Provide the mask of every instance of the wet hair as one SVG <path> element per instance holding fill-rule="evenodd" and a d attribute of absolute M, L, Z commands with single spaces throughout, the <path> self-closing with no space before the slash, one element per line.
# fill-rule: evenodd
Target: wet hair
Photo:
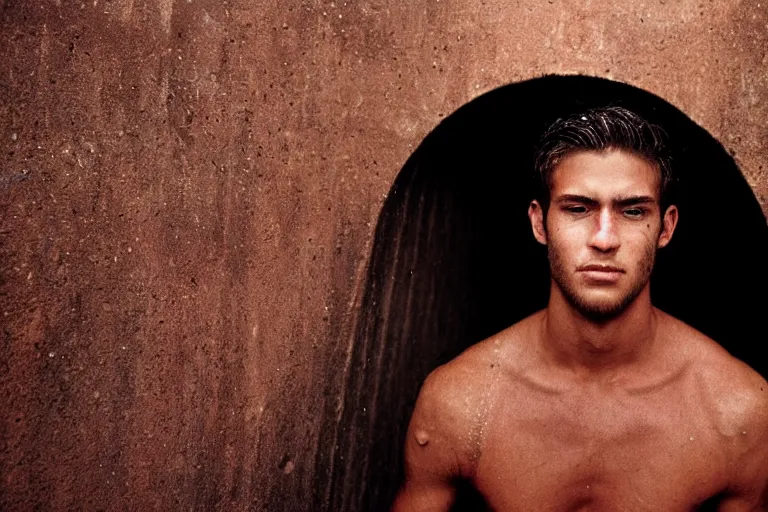
<path fill-rule="evenodd" d="M 634 112 L 622 107 L 610 106 L 591 109 L 579 114 L 557 120 L 547 129 L 540 141 L 535 157 L 535 164 L 536 177 L 539 183 L 538 199 L 545 213 L 549 206 L 553 172 L 562 159 L 570 154 L 580 151 L 606 151 L 610 149 L 621 149 L 642 158 L 655 166 L 660 171 L 660 203 L 662 214 L 670 204 L 673 179 L 670 152 L 668 146 L 666 132 L 659 126 L 649 122 Z"/>

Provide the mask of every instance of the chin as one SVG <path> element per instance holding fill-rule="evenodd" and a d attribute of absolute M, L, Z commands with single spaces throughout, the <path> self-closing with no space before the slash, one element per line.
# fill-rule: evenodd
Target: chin
<path fill-rule="evenodd" d="M 550 256 L 551 274 L 553 282 L 567 302 L 584 317 L 597 322 L 606 322 L 619 316 L 627 309 L 640 294 L 647 285 L 650 277 L 650 270 L 638 274 L 630 273 L 625 274 L 618 283 L 596 286 L 578 278 L 578 273 L 570 274 L 564 270 L 557 257 Z"/>
<path fill-rule="evenodd" d="M 577 302 L 572 304 L 578 312 L 585 317 L 595 321 L 604 322 L 616 318 L 627 308 L 628 304 L 623 301 L 603 302 Z"/>
<path fill-rule="evenodd" d="M 561 288 L 566 299 L 581 315 L 593 321 L 602 322 L 608 321 L 617 317 L 622 314 L 637 296 L 637 294 L 628 293 L 620 294 L 596 293 L 595 295 L 582 293 L 571 293 Z"/>

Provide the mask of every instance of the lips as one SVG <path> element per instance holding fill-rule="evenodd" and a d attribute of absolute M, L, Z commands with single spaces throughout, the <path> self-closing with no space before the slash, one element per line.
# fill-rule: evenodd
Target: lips
<path fill-rule="evenodd" d="M 593 264 L 583 266 L 578 269 L 580 271 L 593 271 L 597 272 L 620 273 L 624 273 L 624 270 L 622 268 L 609 265 Z"/>
<path fill-rule="evenodd" d="M 579 267 L 578 271 L 589 281 L 597 283 L 602 283 L 607 284 L 616 283 L 625 272 L 622 268 L 610 265 L 591 264 L 585 266 Z"/>

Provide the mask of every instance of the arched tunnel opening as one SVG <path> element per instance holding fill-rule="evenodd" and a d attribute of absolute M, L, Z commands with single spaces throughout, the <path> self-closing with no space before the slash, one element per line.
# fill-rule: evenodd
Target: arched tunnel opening
<path fill-rule="evenodd" d="M 670 103 L 642 89 L 609 80 L 582 76 L 549 76 L 501 87 L 466 104 L 435 128 L 410 157 L 397 177 L 380 215 L 370 261 L 339 429 L 335 440 L 337 449 L 331 475 L 330 511 L 388 510 L 403 479 L 403 446 L 406 429 L 420 387 L 427 374 L 472 345 L 547 305 L 549 276 L 545 250 L 532 237 L 526 210 L 534 194 L 533 150 L 543 130 L 559 117 L 603 105 L 623 105 L 666 129 L 673 147 L 674 167 L 680 180 L 675 199 L 680 209 L 680 221 L 672 243 L 659 253 L 651 284 L 654 305 L 704 332 L 764 376 L 768 375 L 768 363 L 762 358 L 768 286 L 768 227 L 760 205 L 731 156 L 716 139 Z M 469 498 L 455 509 L 475 510 L 476 504 Z"/>

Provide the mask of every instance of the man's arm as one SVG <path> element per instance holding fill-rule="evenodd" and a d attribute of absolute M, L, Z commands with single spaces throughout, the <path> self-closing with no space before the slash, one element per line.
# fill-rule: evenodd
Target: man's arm
<path fill-rule="evenodd" d="M 744 472 L 737 477 L 736 483 L 725 495 L 718 508 L 718 512 L 768 512 L 768 448 L 768 436 L 763 435 L 763 446 L 753 451 L 757 452 L 749 455 L 743 463 L 734 469 L 735 472 Z"/>
<path fill-rule="evenodd" d="M 760 376 L 754 375 L 753 386 L 749 394 L 748 418 L 744 423 L 744 430 L 737 434 L 738 454 L 737 461 L 731 469 L 733 476 L 733 482 L 718 508 L 718 512 L 768 512 L 768 385 Z"/>
<path fill-rule="evenodd" d="M 468 441 L 471 437 L 471 413 L 473 401 L 466 387 L 461 386 L 464 372 L 442 367 L 429 375 L 422 388 L 409 426 L 405 447 L 405 464 L 406 480 L 398 495 L 392 512 L 444 512 L 449 510 L 455 499 L 455 480 L 468 474 L 468 462 L 472 459 L 467 456 Z"/>

